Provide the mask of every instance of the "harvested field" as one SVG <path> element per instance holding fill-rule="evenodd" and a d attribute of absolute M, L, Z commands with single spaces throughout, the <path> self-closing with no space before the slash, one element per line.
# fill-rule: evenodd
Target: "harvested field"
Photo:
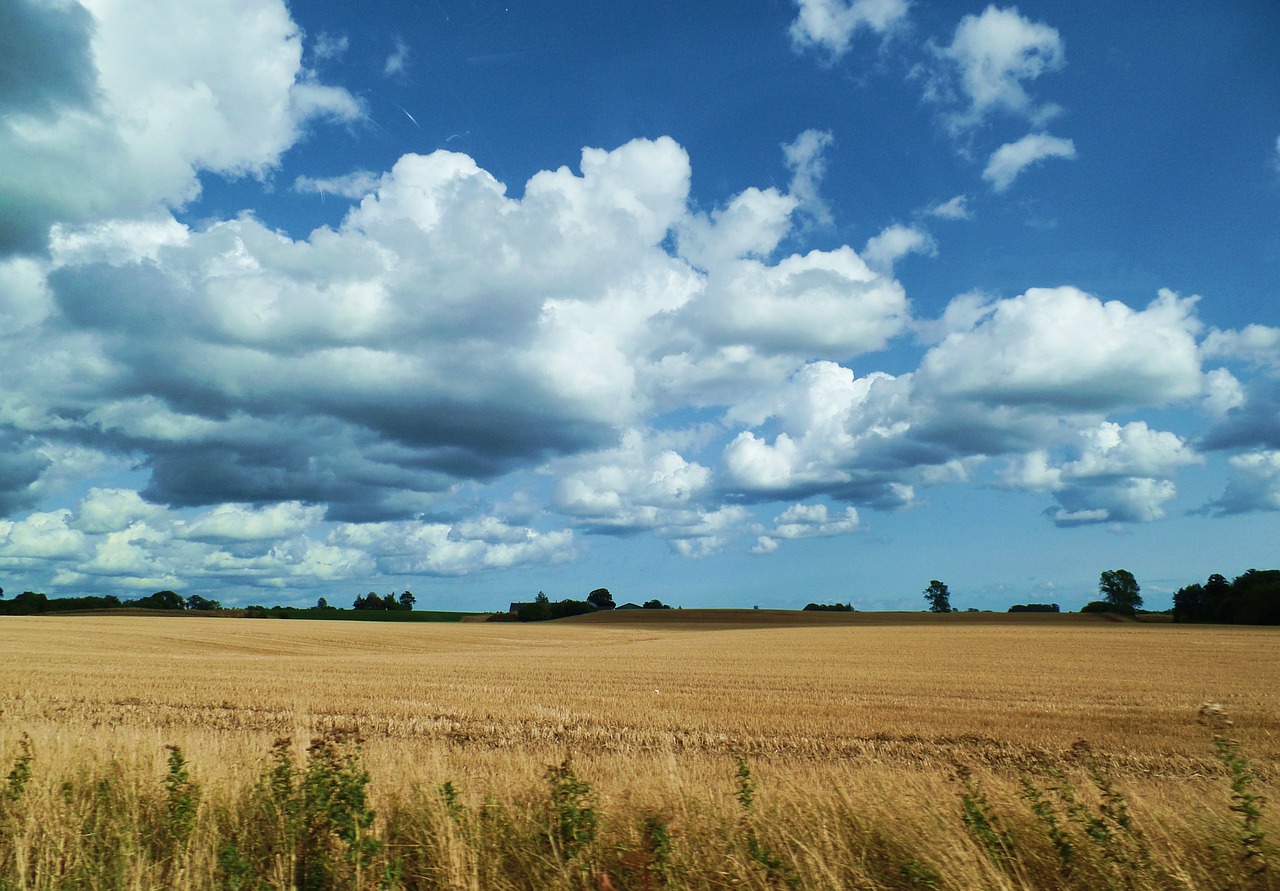
<path fill-rule="evenodd" d="M 661 814 L 681 830 L 686 848 L 682 887 L 768 886 L 784 879 L 716 834 L 745 824 L 734 789 L 742 765 L 760 787 L 754 813 L 770 810 L 766 830 L 803 887 L 838 887 L 856 873 L 867 887 L 911 887 L 867 873 L 868 841 L 848 834 L 868 819 L 928 845 L 919 861 L 938 887 L 1108 887 L 1061 875 L 1047 886 L 1010 870 L 962 820 L 966 784 L 980 778 L 986 799 L 1040 856 L 1054 851 L 1020 791 L 1030 776 L 1044 790 L 1072 775 L 1082 800 L 1105 800 L 1105 783 L 1116 783 L 1145 827 L 1143 857 L 1170 861 L 1133 887 L 1164 887 L 1180 869 L 1199 883 L 1179 887 L 1234 887 L 1241 874 L 1222 865 L 1222 839 L 1232 837 L 1231 776 L 1196 710 L 1208 699 L 1222 703 L 1235 725 L 1218 735 L 1236 740 L 1257 787 L 1274 791 L 1280 762 L 1280 634 L 1270 629 L 1152 625 L 1072 615 L 799 613 L 685 610 L 617 612 L 546 624 L 380 624 L 144 617 L 14 617 L 0 620 L 0 755 L 11 759 L 27 733 L 34 753 L 32 783 L 52 819 L 58 781 L 114 763 L 131 781 L 160 783 L 167 745 L 179 746 L 205 796 L 183 887 L 215 887 L 217 850 L 214 802 L 231 809 L 254 785 L 275 739 L 287 736 L 298 759 L 311 740 L 356 733 L 383 833 L 416 796 L 450 782 L 473 815 L 495 800 L 510 802 L 509 819 L 535 836 L 546 806 L 531 804 L 549 767 L 571 757 L 576 776 L 590 786 L 602 819 L 615 819 L 614 853 L 644 814 Z M 540 887 L 513 876 L 537 874 L 544 887 L 596 887 L 556 857 L 483 876 L 474 839 L 459 841 L 449 883 L 405 882 L 408 887 Z M 694 847 L 712 848 L 734 878 L 719 885 Z M 595 856 L 616 888 L 629 874 L 610 863 L 602 833 Z M 18 832 L 19 848 L 38 860 L 39 838 Z M 1190 842 L 1156 838 L 1182 826 Z"/>

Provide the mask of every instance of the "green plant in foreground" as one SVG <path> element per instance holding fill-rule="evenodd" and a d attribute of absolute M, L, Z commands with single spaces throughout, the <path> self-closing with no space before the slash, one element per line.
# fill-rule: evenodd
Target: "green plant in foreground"
<path fill-rule="evenodd" d="M 164 833 L 176 853 L 185 847 L 195 828 L 200 796 L 199 786 L 191 780 L 187 763 L 180 748 L 175 745 L 168 745 L 167 771 L 164 782 L 165 798 Z"/>
<path fill-rule="evenodd" d="M 31 764 L 34 759 L 32 746 L 29 735 L 24 732 L 19 741 L 19 754 L 15 757 L 12 768 L 7 776 L 4 792 L 4 798 L 9 802 L 16 802 L 22 798 L 27 784 L 31 777 Z"/>
<path fill-rule="evenodd" d="M 742 825 L 748 854 L 752 860 L 764 867 L 770 882 L 780 881 L 793 888 L 798 887 L 801 881 L 791 867 L 779 856 L 768 848 L 760 841 L 753 822 L 753 808 L 757 785 L 744 758 L 737 756 L 736 796 L 743 810 Z"/>
<path fill-rule="evenodd" d="M 308 750 L 308 761 L 302 781 L 301 848 L 298 860 L 299 886 L 304 891 L 320 891 L 331 888 L 361 888 L 371 859 L 382 847 L 370 831 L 376 815 L 368 805 L 366 788 L 370 778 L 362 765 L 358 750 L 358 740 L 333 733 L 314 740 Z"/>
<path fill-rule="evenodd" d="M 1240 742 L 1230 735 L 1232 722 L 1218 703 L 1204 703 L 1199 710 L 1199 721 L 1212 728 L 1213 742 L 1218 758 L 1228 770 L 1232 792 L 1231 810 L 1241 816 L 1241 834 L 1239 840 L 1242 850 L 1241 860 L 1255 887 L 1269 887 L 1268 864 L 1264 849 L 1264 834 L 1261 828 L 1262 807 L 1266 800 L 1264 796 L 1253 791 L 1255 780 L 1251 765 L 1241 750 Z"/>
<path fill-rule="evenodd" d="M 573 771 L 571 759 L 567 758 L 559 765 L 549 767 L 546 774 L 550 789 L 551 824 L 548 835 L 554 850 L 560 858 L 566 861 L 574 858 L 583 848 L 594 840 L 598 822 L 594 801 L 589 783 L 579 779 Z"/>
<path fill-rule="evenodd" d="M 978 789 L 968 768 L 960 767 L 958 774 L 963 787 L 961 798 L 963 825 L 997 865 L 1004 867 L 1013 859 L 1012 837 L 1005 829 L 984 795 Z"/>

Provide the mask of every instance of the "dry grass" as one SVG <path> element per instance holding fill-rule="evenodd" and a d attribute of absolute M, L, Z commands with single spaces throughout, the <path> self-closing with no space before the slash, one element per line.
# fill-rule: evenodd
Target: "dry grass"
<path fill-rule="evenodd" d="M 132 877 L 99 887 L 229 887 L 218 848 L 265 767 L 273 739 L 290 736 L 300 763 L 308 741 L 334 730 L 356 730 L 383 841 L 380 864 L 394 855 L 417 872 L 388 881 L 416 887 L 658 887 L 642 820 L 656 816 L 672 831 L 669 871 L 673 887 L 1038 887 L 1229 888 L 1252 880 L 1234 858 L 1230 779 L 1195 712 L 1205 699 L 1223 702 L 1260 791 L 1274 790 L 1280 761 L 1280 637 L 1275 630 L 1112 623 L 1080 616 L 785 614 L 763 611 L 628 613 L 548 624 L 402 625 L 133 617 L 9 617 L 0 622 L 0 774 L 18 751 L 20 734 L 29 733 L 35 757 L 21 824 L 5 824 L 29 863 L 72 841 L 50 824 L 88 819 L 56 792 L 67 778 L 119 777 L 140 826 L 153 822 L 169 744 L 180 746 L 202 795 L 194 832 L 176 873 L 149 853 Z M 1066 872 L 1051 835 L 1027 802 L 1026 782 L 1058 806 L 1061 825 L 1072 828 L 1061 788 L 1097 811 L 1111 782 L 1141 829 L 1139 840 L 1077 843 L 1097 855 Z M 546 769 L 568 755 L 600 818 L 599 836 L 572 865 L 559 861 L 532 839 L 546 839 Z M 966 774 L 992 815 L 1004 823 L 1013 855 L 1002 859 L 963 818 Z M 751 814 L 734 798 L 736 757 L 742 756 L 760 790 Z M 459 792 L 454 817 L 435 791 L 446 781 Z M 31 879 L 19 887 L 60 887 Z"/>

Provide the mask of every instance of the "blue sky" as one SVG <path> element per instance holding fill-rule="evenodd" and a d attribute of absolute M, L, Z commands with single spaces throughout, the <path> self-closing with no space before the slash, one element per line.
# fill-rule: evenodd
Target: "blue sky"
<path fill-rule="evenodd" d="M 839 599 L 863 609 L 919 609 L 930 578 L 948 582 L 956 606 L 998 609 L 1028 601 L 1083 605 L 1104 569 L 1131 569 L 1154 608 L 1188 582 L 1275 566 L 1280 482 L 1280 10 L 1270 3 L 982 4 L 855 0 L 737 3 L 389 2 L 333 3 L 7 0 L 0 42 L 0 584 L 9 592 L 146 594 L 163 587 L 237 603 L 343 603 L 366 591 L 414 590 L 422 607 L 488 609 L 537 593 L 576 598 L 603 584 L 621 600 L 662 599 L 687 606 L 793 606 Z"/>

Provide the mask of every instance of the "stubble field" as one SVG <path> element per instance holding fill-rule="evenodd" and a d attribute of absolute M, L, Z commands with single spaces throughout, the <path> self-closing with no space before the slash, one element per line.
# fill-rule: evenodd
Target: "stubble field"
<path fill-rule="evenodd" d="M 0 773 L 9 773 L 0 822 L 0 887 L 241 888 L 273 887 L 544 888 L 1273 888 L 1274 816 L 1256 796 L 1275 792 L 1280 758 L 1280 636 L 1274 630 L 1137 624 L 1080 616 L 796 614 L 675 611 L 658 615 L 601 615 L 548 624 L 381 624 L 149 617 L 16 617 L 0 620 Z M 1205 701 L 1218 702 L 1232 723 L 1196 717 Z"/>

